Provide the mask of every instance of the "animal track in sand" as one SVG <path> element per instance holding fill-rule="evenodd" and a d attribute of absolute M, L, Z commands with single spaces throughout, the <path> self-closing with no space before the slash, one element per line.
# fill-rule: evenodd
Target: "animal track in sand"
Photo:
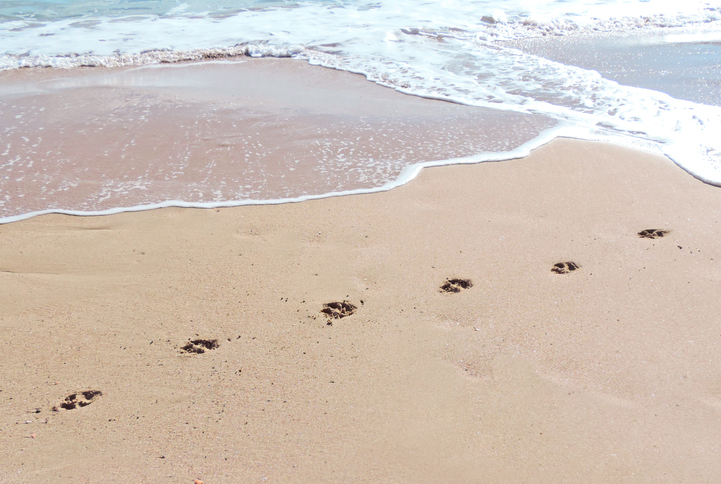
<path fill-rule="evenodd" d="M 440 292 L 451 293 L 457 293 L 461 291 L 469 288 L 473 286 L 472 281 L 468 279 L 459 279 L 455 278 L 453 279 L 447 279 L 445 283 L 440 287 Z"/>
<path fill-rule="evenodd" d="M 325 303 L 321 313 L 325 314 L 329 319 L 326 325 L 332 325 L 332 319 L 340 319 L 351 315 L 355 313 L 357 309 L 357 307 L 345 300 L 341 302 L 337 302 Z"/>
<path fill-rule="evenodd" d="M 551 271 L 558 274 L 567 274 L 576 270 L 580 267 L 577 263 L 570 261 L 565 262 L 558 262 L 552 267 Z"/>
<path fill-rule="evenodd" d="M 98 397 L 102 395 L 102 392 L 98 390 L 87 390 L 85 391 L 79 392 L 68 395 L 61 403 L 53 407 L 52 410 L 56 412 L 63 410 L 70 410 L 89 405 L 98 399 Z"/>
<path fill-rule="evenodd" d="M 647 229 L 640 231 L 637 235 L 641 238 L 655 239 L 663 237 L 670 233 L 670 230 L 656 229 Z"/>
<path fill-rule="evenodd" d="M 181 346 L 181 351 L 192 354 L 200 354 L 205 353 L 206 350 L 213 350 L 218 348 L 219 344 L 217 339 L 195 339 L 188 341 L 182 348 Z"/>

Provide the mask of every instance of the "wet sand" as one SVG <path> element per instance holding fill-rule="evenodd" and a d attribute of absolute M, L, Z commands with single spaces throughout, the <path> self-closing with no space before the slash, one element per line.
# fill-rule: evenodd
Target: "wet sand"
<path fill-rule="evenodd" d="M 45 210 L 93 212 L 176 201 L 199 204 L 289 199 L 353 190 L 373 190 L 396 180 L 404 168 L 419 163 L 513 150 L 557 123 L 548 117 L 460 105 L 405 95 L 367 81 L 363 76 L 309 65 L 299 60 L 241 58 L 231 62 L 207 62 L 111 69 L 104 68 L 64 70 L 40 69 L 0 72 L 0 219 Z"/>
<path fill-rule="evenodd" d="M 100 217 L 43 216 L 0 226 L 0 448 L 0 480 L 4 482 L 266 482 L 716 482 L 721 475 L 721 399 L 719 314 L 721 310 L 720 190 L 692 178 L 666 159 L 609 145 L 560 139 L 517 161 L 426 169 L 408 185 L 387 192 L 280 205 L 203 210 L 173 208 Z M 352 315 L 334 320 L 321 311 L 331 302 L 347 302 L 357 308 Z M 449 293 L 440 289 L 450 279 L 471 280 L 472 286 Z M 647 228 L 669 231 L 656 239 L 636 235 Z"/>

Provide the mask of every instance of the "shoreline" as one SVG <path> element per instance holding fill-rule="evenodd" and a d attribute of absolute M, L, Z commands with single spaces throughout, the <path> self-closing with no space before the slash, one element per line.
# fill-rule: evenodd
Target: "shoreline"
<path fill-rule="evenodd" d="M 433 161 L 424 162 L 409 166 L 403 169 L 397 179 L 377 188 L 351 190 L 340 192 L 333 192 L 317 195 L 311 195 L 288 199 L 268 200 L 249 200 L 197 203 L 174 200 L 139 206 L 123 207 L 118 207 L 102 211 L 77 211 L 58 209 L 51 209 L 0 218 L 0 225 L 22 221 L 39 216 L 52 214 L 83 217 L 91 217 L 104 216 L 169 208 L 212 209 L 251 206 L 278 205 L 292 203 L 299 203 L 330 198 L 386 192 L 410 183 L 425 169 L 445 166 L 470 165 L 483 163 L 510 162 L 527 157 L 532 151 L 558 139 L 574 139 L 584 141 L 597 141 L 549 133 L 562 131 L 562 127 L 548 130 L 549 135 L 542 135 L 510 152 L 504 153 L 485 153 L 460 159 Z"/>
<path fill-rule="evenodd" d="M 60 71 L 26 70 L 0 74 L 0 85 L 5 91 L 0 100 L 0 119 L 8 128 L 0 137 L 5 150 L 0 156 L 0 225 L 47 213 L 99 215 L 174 206 L 205 208 L 293 202 L 334 196 L 384 191 L 409 182 L 423 167 L 517 159 L 553 139 L 563 137 L 607 142 L 668 156 L 692 176 L 715 185 L 708 177 L 709 169 L 676 146 L 659 147 L 651 142 L 598 130 L 594 132 L 544 115 L 477 107 L 397 91 L 371 82 L 361 75 L 314 65 L 297 59 L 244 59 L 240 61 L 188 63 L 180 65 Z"/>
<path fill-rule="evenodd" d="M 246 482 L 262 479 L 301 482 L 477 482 L 535 481 L 625 482 L 671 480 L 713 482 L 721 473 L 716 457 L 721 443 L 721 401 L 717 373 L 721 338 L 717 330 L 721 221 L 717 212 L 721 191 L 694 178 L 665 158 L 604 143 L 557 139 L 512 162 L 445 166 L 421 171 L 412 182 L 386 192 L 286 204 L 202 210 L 172 208 L 94 217 L 44 215 L 0 226 L 1 333 L 0 444 L 9 451 L 0 459 L 3 481 L 16 482 L 83 480 Z M 327 302 L 353 303 L 356 313 L 330 321 L 321 311 Z M 457 293 L 441 293 L 440 286 L 454 278 L 472 280 L 472 286 Z M 189 342 L 216 339 L 219 346 L 198 354 L 182 350 Z M 669 230 L 654 241 L 636 235 L 647 228 Z M 551 268 L 572 261 L 578 269 L 558 275 Z M 53 411 L 72 397 L 88 405 Z"/>
<path fill-rule="evenodd" d="M 8 127 L 0 138 L 6 149 L 0 156 L 0 190 L 6 195 L 0 202 L 1 219 L 9 221 L 39 213 L 115 213 L 119 207 L 239 205 L 231 200 L 293 201 L 340 193 L 359 193 L 387 189 L 405 182 L 404 173 L 417 171 L 416 164 L 505 158 L 522 156 L 544 139 L 542 134 L 557 123 L 548 117 L 442 102 L 403 94 L 370 82 L 363 76 L 288 59 L 246 59 L 240 62 L 191 63 L 182 66 L 100 70 L 87 72 L 16 72 L 0 78 L 7 93 L 0 100 L 0 120 Z"/>
<path fill-rule="evenodd" d="M 289 204 L 339 197 L 380 193 L 392 190 L 412 182 L 424 169 L 441 167 L 489 163 L 512 162 L 529 156 L 533 151 L 557 140 L 573 140 L 592 143 L 600 143 L 641 152 L 671 162 L 691 177 L 707 185 L 717 187 L 719 186 L 687 170 L 676 162 L 668 155 L 661 153 L 644 143 L 635 143 L 620 137 L 614 137 L 612 141 L 605 139 L 584 137 L 566 125 L 549 129 L 532 140 L 509 152 L 501 153 L 483 153 L 462 158 L 422 162 L 403 168 L 397 179 L 375 188 L 349 190 L 292 198 L 260 200 L 234 200 L 218 202 L 195 203 L 178 200 L 172 200 L 144 205 L 114 208 L 100 211 L 79 211 L 59 209 L 49 209 L 0 218 L 0 226 L 40 216 L 53 214 L 82 217 L 96 217 L 169 208 L 210 209 Z"/>
<path fill-rule="evenodd" d="M 48 213 L 94 216 L 174 206 L 207 208 L 295 202 L 337 196 L 385 191 L 407 183 L 424 167 L 517 159 L 551 140 L 562 137 L 608 142 L 667 156 L 694 177 L 716 186 L 702 160 L 693 161 L 682 146 L 668 145 L 664 149 L 651 142 L 598 130 L 594 132 L 541 115 L 470 106 L 401 92 L 368 81 L 364 76 L 291 59 L 245 59 L 241 61 L 188 63 L 180 65 L 45 72 L 41 70 L 5 73 L 0 80 L 5 93 L 0 102 L 9 108 L 0 113 L 8 127 L 0 140 L 6 146 L 0 170 L 0 225 Z"/>

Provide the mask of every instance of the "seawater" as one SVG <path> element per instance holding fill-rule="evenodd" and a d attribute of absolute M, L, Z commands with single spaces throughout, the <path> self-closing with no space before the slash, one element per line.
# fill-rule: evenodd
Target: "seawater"
<path fill-rule="evenodd" d="M 26 67 L 51 67 L 60 68 L 134 66 L 240 56 L 298 58 L 317 65 L 363 74 L 369 80 L 408 94 L 497 110 L 549 117 L 557 121 L 556 127 L 524 145 L 526 149 L 559 135 L 615 142 L 664 154 L 690 173 L 711 184 L 721 185 L 721 101 L 718 97 L 721 62 L 721 1 L 620 0 L 601 2 L 590 0 L 527 1 L 523 0 L 433 0 L 422 2 L 405 0 L 285 1 L 82 1 L 55 0 L 34 2 L 0 1 L 0 69 L 11 70 Z M 394 180 L 379 180 L 377 189 L 410 180 L 417 169 L 409 167 Z M 13 150 L 0 146 L 0 172 L 12 163 Z M 214 200 L 208 204 L 256 203 L 264 201 L 261 193 L 250 200 Z M 690 69 L 695 80 L 687 88 L 678 88 Z M 504 153 L 507 158 L 520 154 L 517 146 Z M 482 155 L 495 159 L 504 158 L 503 152 Z M 658 82 L 662 72 L 667 82 Z"/>

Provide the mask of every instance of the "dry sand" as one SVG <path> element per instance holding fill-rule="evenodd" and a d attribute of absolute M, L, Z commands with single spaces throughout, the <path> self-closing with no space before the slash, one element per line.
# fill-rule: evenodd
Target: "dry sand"
<path fill-rule="evenodd" d="M 205 210 L 167 209 L 102 217 L 42 216 L 0 227 L 0 478 L 1 482 L 262 482 L 604 482 L 718 482 L 721 478 L 721 268 L 721 190 L 697 181 L 663 158 L 597 143 L 559 139 L 519 161 L 425 169 L 414 182 L 389 192 L 283 205 Z M 354 315 L 330 321 L 320 310 L 333 301 L 347 301 L 359 307 Z M 103 392 L 86 406 L 53 411 L 69 394 L 94 390 Z M 196 338 L 217 339 L 220 347 L 190 355 L 180 348 Z M 453 294 L 438 290 L 448 277 L 470 279 L 474 286 Z M 667 236 L 649 240 L 636 235 L 643 229 L 669 229 Z M 580 267 L 567 274 L 552 273 L 554 263 L 572 261 Z"/>

